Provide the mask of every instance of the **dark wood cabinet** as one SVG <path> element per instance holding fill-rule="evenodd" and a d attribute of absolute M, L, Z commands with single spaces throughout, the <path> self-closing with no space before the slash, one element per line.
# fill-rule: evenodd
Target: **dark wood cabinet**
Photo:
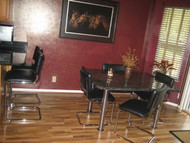
<path fill-rule="evenodd" d="M 0 0 L 0 21 L 10 21 L 11 19 L 11 14 L 12 0 Z"/>

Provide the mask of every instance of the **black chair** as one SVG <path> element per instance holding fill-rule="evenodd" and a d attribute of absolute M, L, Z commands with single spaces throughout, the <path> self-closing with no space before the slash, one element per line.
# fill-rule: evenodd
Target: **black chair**
<path fill-rule="evenodd" d="M 138 116 L 142 118 L 149 118 L 154 112 L 155 114 L 155 120 L 153 126 L 153 128 L 156 128 L 158 116 L 159 116 L 160 109 L 163 101 L 164 96 L 168 89 L 173 87 L 174 81 L 174 79 L 168 76 L 161 73 L 157 72 L 155 76 L 155 80 L 163 84 L 161 88 L 153 90 L 151 93 L 150 100 L 149 98 L 148 102 L 143 100 L 133 99 L 127 101 L 119 105 L 119 111 L 117 112 L 117 116 L 114 131 L 116 136 L 118 136 L 126 140 L 126 141 L 133 142 L 124 136 L 118 134 L 117 130 L 117 126 L 119 118 L 119 113 L 122 111 L 128 112 L 129 113 L 128 122 L 129 125 L 147 133 L 151 135 L 152 136 L 149 142 L 151 142 L 153 141 L 155 137 L 154 134 L 137 126 L 133 125 L 130 121 L 130 118 L 131 114 L 137 115 Z"/>
<path fill-rule="evenodd" d="M 151 91 L 137 91 L 133 93 L 136 94 L 139 100 L 140 99 L 148 102 L 150 100 L 152 93 Z M 158 123 L 160 124 L 163 124 L 165 122 L 161 119 L 160 118 Z M 170 93 L 170 90 L 169 90 L 165 93 L 168 94 Z M 145 123 L 143 124 L 148 124 L 152 125 L 152 123 Z M 165 99 L 162 100 L 165 101 Z"/>
<path fill-rule="evenodd" d="M 102 70 L 106 72 L 108 72 L 109 69 L 112 68 L 113 72 L 125 72 L 125 68 L 127 68 L 121 64 L 112 64 L 104 63 L 102 66 Z"/>
<path fill-rule="evenodd" d="M 88 114 L 96 113 L 100 114 L 100 111 L 96 112 L 93 112 L 92 110 L 92 106 L 93 102 L 96 102 L 101 103 L 102 101 L 104 91 L 93 87 L 92 80 L 92 76 L 86 71 L 84 67 L 81 67 L 80 72 L 80 86 L 81 90 L 85 93 L 83 94 L 87 97 L 88 103 L 88 107 L 86 113 L 85 111 L 81 111 L 76 113 L 79 124 L 83 126 L 98 126 L 98 124 L 84 124 L 80 121 L 79 114 L 83 113 Z M 106 125 L 111 124 L 113 116 L 114 108 L 115 106 L 115 102 L 114 104 L 115 99 L 110 93 L 108 97 L 108 102 L 113 104 L 112 110 L 111 113 L 110 122 L 104 125 Z"/>
<path fill-rule="evenodd" d="M 12 93 L 12 84 L 34 84 L 38 82 L 40 78 L 41 71 L 43 66 L 45 56 L 44 55 L 40 50 L 37 54 L 36 61 L 35 66 L 34 64 L 34 69 L 13 69 L 7 72 L 5 78 L 5 88 L 6 88 L 5 92 L 6 96 L 5 100 L 6 106 L 5 111 L 6 115 L 6 120 L 9 121 L 22 121 L 37 120 L 41 119 L 41 115 L 40 108 L 36 106 L 25 106 L 25 104 L 30 104 L 29 102 L 19 103 L 13 102 L 12 99 L 13 94 Z M 32 111 L 37 111 L 38 115 L 38 118 L 24 118 L 18 117 L 20 118 L 15 118 L 11 117 L 14 110 L 27 111 L 27 110 Z M 20 105 L 21 103 L 22 105 L 22 106 Z M 33 104 L 35 104 L 34 102 Z"/>
<path fill-rule="evenodd" d="M 21 64 L 16 64 L 12 65 L 12 68 L 10 69 L 34 69 L 34 66 L 37 61 L 38 56 L 38 52 L 40 51 L 43 52 L 42 48 L 41 50 L 39 46 L 36 46 L 34 51 L 33 56 L 34 63 L 25 62 Z"/>
<path fill-rule="evenodd" d="M 42 53 L 43 53 L 43 49 L 42 49 L 38 46 L 36 46 L 35 49 L 33 56 L 34 63 L 30 63 L 26 62 L 22 64 L 18 64 L 12 65 L 12 68 L 10 69 L 14 70 L 29 69 L 35 70 L 35 69 L 37 65 L 39 56 L 39 52 Z M 10 91 L 12 99 L 16 98 L 17 96 L 21 96 L 25 95 L 23 96 L 29 95 L 27 96 L 32 96 L 36 97 L 37 101 L 35 102 L 15 102 L 12 100 L 13 103 L 22 104 L 31 104 L 35 103 L 37 104 L 41 103 L 39 96 L 37 93 L 20 93 L 18 94 L 14 93 L 13 95 L 12 91 Z"/>

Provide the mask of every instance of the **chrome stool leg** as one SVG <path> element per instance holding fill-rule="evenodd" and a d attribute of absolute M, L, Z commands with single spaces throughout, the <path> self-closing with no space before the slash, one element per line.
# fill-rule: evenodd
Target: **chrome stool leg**
<path fill-rule="evenodd" d="M 15 93 L 13 94 L 12 92 L 12 96 L 11 101 L 16 104 L 40 104 L 41 103 L 39 95 L 35 93 L 24 93 L 20 94 L 22 93 L 17 94 L 19 93 Z M 36 97 L 37 101 L 35 102 L 20 102 L 14 101 L 14 97 L 15 98 L 19 96 L 23 96 L 24 97 L 28 96 L 32 96 Z"/>
<path fill-rule="evenodd" d="M 12 84 L 8 82 L 6 82 L 7 89 L 6 98 L 7 98 L 6 103 L 6 113 L 5 117 L 6 121 L 10 122 L 13 121 L 25 121 L 40 120 L 42 118 L 40 108 L 35 106 L 23 106 L 25 105 L 21 106 L 17 104 L 32 104 L 39 103 L 40 100 L 37 100 L 39 101 L 34 103 L 24 102 L 13 102 L 13 98 L 11 97 L 15 94 L 12 93 Z M 37 118 L 14 118 L 10 117 L 14 114 L 12 114 L 15 110 L 22 111 L 20 112 L 25 111 L 36 111 L 38 116 Z"/>
<path fill-rule="evenodd" d="M 41 120 L 42 116 L 41 117 L 41 112 L 39 107 L 31 106 L 16 106 L 14 107 L 8 112 L 7 117 L 7 121 L 11 122 L 12 121 L 25 121 L 23 122 L 28 121 L 37 120 Z M 9 112 L 13 112 L 14 108 L 16 111 L 18 109 L 20 111 L 37 111 L 38 115 L 38 118 L 13 118 L 9 117 L 13 114 Z"/>

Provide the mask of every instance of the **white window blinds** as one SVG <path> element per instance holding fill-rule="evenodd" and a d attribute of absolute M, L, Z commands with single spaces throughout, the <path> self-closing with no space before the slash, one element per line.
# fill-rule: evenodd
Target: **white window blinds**
<path fill-rule="evenodd" d="M 159 38 L 157 48 L 155 59 L 155 61 L 168 60 L 169 62 L 175 64 L 172 66 L 176 69 L 169 72 L 167 74 L 173 77 L 178 80 L 182 63 L 183 59 L 184 52 L 185 50 L 188 37 L 190 29 L 190 9 L 176 8 L 166 7 L 164 11 Z M 157 70 L 154 67 L 153 70 Z"/>

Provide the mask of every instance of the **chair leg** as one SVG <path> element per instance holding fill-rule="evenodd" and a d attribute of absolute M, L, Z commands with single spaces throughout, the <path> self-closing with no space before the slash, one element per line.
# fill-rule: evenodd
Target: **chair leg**
<path fill-rule="evenodd" d="M 118 134 L 117 129 L 118 122 L 119 118 L 119 114 L 121 111 L 120 109 L 117 113 L 115 124 L 114 131 L 115 136 L 117 136 L 131 143 L 135 143 L 134 142 L 130 140 L 125 137 Z"/>
<path fill-rule="evenodd" d="M 121 135 L 118 134 L 117 129 L 118 122 L 119 118 L 119 114 L 121 111 L 120 109 L 117 113 L 117 115 L 114 129 L 114 134 L 119 137 L 131 143 L 135 143 L 134 142 Z M 148 143 L 151 143 L 155 138 L 154 134 L 153 134 L 150 132 L 141 128 L 130 123 L 130 115 L 129 113 L 128 121 L 128 125 L 138 129 L 142 131 L 147 133 L 152 136 Z"/>
<path fill-rule="evenodd" d="M 17 104 L 40 104 L 41 102 L 38 94 L 34 93 L 18 93 L 20 94 L 14 93 L 12 91 L 12 84 L 10 83 L 6 84 L 8 85 L 8 89 L 9 99 L 12 103 Z M 18 96 L 31 96 L 31 95 L 35 97 L 36 97 L 37 101 L 35 102 L 19 102 L 13 101 L 15 97 L 16 98 Z"/>
<path fill-rule="evenodd" d="M 83 126 L 83 127 L 90 126 L 98 126 L 98 124 L 83 124 L 80 119 L 79 114 L 89 114 L 87 116 L 90 114 L 97 114 L 98 113 L 99 114 L 101 112 L 89 112 L 91 113 L 87 112 L 77 112 L 76 114 L 79 124 Z"/>
<path fill-rule="evenodd" d="M 12 95 L 11 102 L 15 104 L 40 104 L 41 102 L 38 94 L 34 93 L 25 93 L 19 94 L 21 93 L 17 94 L 13 94 L 12 92 Z M 27 96 L 32 96 L 36 97 L 37 101 L 35 102 L 20 102 L 14 101 L 14 97 L 15 98 L 19 96 L 24 96 L 22 97 Z"/>
<path fill-rule="evenodd" d="M 97 112 L 93 112 L 92 109 L 93 102 L 91 100 L 90 102 L 89 100 L 88 105 L 86 113 L 85 111 L 80 111 L 76 113 L 76 114 L 79 124 L 83 126 L 83 127 L 90 126 L 98 126 L 98 124 L 83 124 L 80 119 L 79 114 L 87 114 L 88 117 L 90 113 L 91 114 L 99 114 L 100 112 L 101 111 Z"/>
<path fill-rule="evenodd" d="M 130 124 L 131 114 L 129 113 L 127 121 L 130 126 Z"/>
<path fill-rule="evenodd" d="M 92 102 L 91 100 L 88 104 L 88 108 L 86 112 L 81 111 L 76 113 L 76 114 L 79 124 L 83 126 L 83 127 L 88 126 L 97 126 L 100 124 L 96 123 L 98 124 L 83 124 L 80 119 L 79 114 L 87 114 L 88 117 L 90 114 L 98 114 L 102 113 L 100 111 L 98 112 L 93 112 L 92 109 Z M 109 122 L 104 124 L 104 126 L 109 125 L 112 123 L 115 106 L 115 103 L 113 103 L 112 106 L 110 121 Z"/>
<path fill-rule="evenodd" d="M 42 118 L 40 108 L 35 106 L 17 106 L 17 104 L 28 104 L 30 103 L 25 102 L 12 102 L 13 100 L 12 95 L 13 97 L 12 88 L 12 84 L 8 82 L 7 82 L 5 86 L 7 85 L 7 95 L 8 93 L 6 104 L 6 117 L 5 115 L 6 121 L 24 121 L 39 120 Z M 17 109 L 21 111 L 37 111 L 38 115 L 38 118 L 27 118 L 29 119 L 25 118 L 11 118 L 11 112 L 15 111 L 13 110 L 18 110 Z M 35 103 L 31 103 L 30 104 L 34 104 Z"/>
<path fill-rule="evenodd" d="M 143 124 L 145 124 L 145 125 L 152 125 L 152 127 L 153 129 L 157 128 L 157 124 L 164 124 L 164 121 L 160 118 L 159 119 L 157 118 L 158 117 L 160 116 L 159 114 L 160 114 L 161 110 L 162 110 L 162 106 L 163 106 L 163 104 L 161 104 L 158 108 L 157 111 L 154 113 L 155 115 L 154 115 L 155 117 L 154 117 L 154 121 L 150 123 L 149 122 L 144 122 Z M 158 120 L 157 123 L 155 123 L 155 120 Z M 156 118 L 156 119 L 155 119 Z"/>
<path fill-rule="evenodd" d="M 110 120 L 111 121 L 107 124 L 111 125 L 113 120 L 114 111 L 116 103 L 113 103 L 112 108 Z"/>
<path fill-rule="evenodd" d="M 7 121 L 11 122 L 12 121 L 24 121 L 24 122 L 28 121 L 37 120 L 41 120 L 42 116 L 41 117 L 41 112 L 39 107 L 31 106 L 16 106 L 14 107 L 10 110 L 9 111 L 7 114 Z M 18 109 L 20 111 L 37 111 L 38 115 L 38 118 L 12 118 L 9 116 L 13 115 L 9 112 L 13 112 L 14 108 L 16 111 Z"/>
<path fill-rule="evenodd" d="M 153 125 L 153 123 L 154 121 L 150 122 L 143 122 L 144 125 Z M 164 122 L 161 118 L 157 119 L 160 120 L 156 123 L 159 124 L 164 124 Z"/>
<path fill-rule="evenodd" d="M 120 109 L 117 113 L 115 124 L 114 130 L 114 134 L 117 135 L 118 133 L 117 132 L 117 128 L 118 122 L 119 114 L 121 110 Z"/>
<path fill-rule="evenodd" d="M 7 87 L 7 91 L 6 92 L 8 100 L 7 99 L 7 104 L 8 106 L 11 102 L 12 98 L 12 84 L 8 82 L 7 82 L 5 86 Z"/>
<path fill-rule="evenodd" d="M 93 105 L 92 101 L 89 101 L 88 104 L 87 112 L 89 113 L 92 112 L 92 105 Z"/>
<path fill-rule="evenodd" d="M 4 86 L 5 92 L 6 104 L 5 102 L 6 106 L 7 109 L 5 110 L 7 111 L 11 109 L 15 106 L 11 101 L 12 101 L 12 95 L 11 97 L 12 93 L 12 84 L 8 82 L 6 82 Z"/>
<path fill-rule="evenodd" d="M 131 126 L 136 128 L 142 131 L 147 133 L 153 137 L 149 140 L 149 142 L 147 143 L 151 143 L 155 138 L 154 134 L 153 134 L 150 132 L 139 127 L 132 124 L 130 124 Z"/>

